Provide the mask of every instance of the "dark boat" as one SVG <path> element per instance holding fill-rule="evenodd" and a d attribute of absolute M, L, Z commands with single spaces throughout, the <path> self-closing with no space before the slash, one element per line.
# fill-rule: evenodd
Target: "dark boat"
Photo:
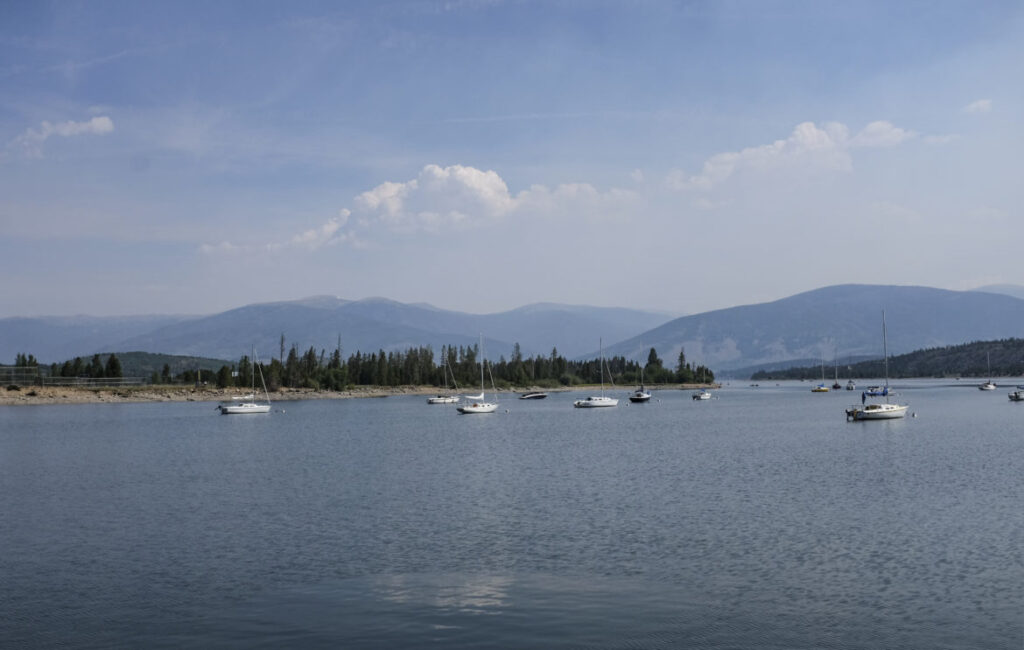
<path fill-rule="evenodd" d="M 547 397 L 547 393 L 543 392 L 528 392 L 520 395 L 519 399 L 524 400 L 530 400 L 543 399 Z"/>

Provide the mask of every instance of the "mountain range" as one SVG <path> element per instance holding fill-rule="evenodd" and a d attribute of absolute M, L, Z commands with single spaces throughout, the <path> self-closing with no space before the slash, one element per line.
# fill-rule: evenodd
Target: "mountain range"
<path fill-rule="evenodd" d="M 92 317 L 0 318 L 0 359 L 9 362 L 19 353 L 33 354 L 41 362 L 49 363 L 96 353 L 138 351 L 236 360 L 255 346 L 261 359 L 279 355 L 282 334 L 287 348 L 334 350 L 340 341 L 344 353 L 405 350 L 411 347 L 430 345 L 439 353 L 442 345 L 469 346 L 477 344 L 481 333 L 485 336 L 485 351 L 489 357 L 510 356 L 516 342 L 525 356 L 548 355 L 555 347 L 562 356 L 576 357 L 596 347 L 600 337 L 613 341 L 630 337 L 670 320 L 669 314 L 627 309 L 538 303 L 495 314 L 478 315 L 440 309 L 426 304 L 406 304 L 378 297 L 354 301 L 327 296 L 317 296 L 294 301 L 254 304 L 207 316 Z"/>
<path fill-rule="evenodd" d="M 279 355 L 282 334 L 287 348 L 333 350 L 340 343 L 344 353 L 403 350 L 414 346 L 475 345 L 483 332 L 487 357 L 510 356 L 516 342 L 525 356 L 549 354 L 553 348 L 568 358 L 595 357 L 601 337 L 606 355 L 645 359 L 653 346 L 667 366 L 674 368 L 681 349 L 690 362 L 708 365 L 717 373 L 739 376 L 760 368 L 769 369 L 880 357 L 882 350 L 881 320 L 884 309 L 891 355 L 926 348 L 1024 335 L 1024 299 L 1012 295 L 1024 288 L 1004 285 L 980 291 L 951 291 L 926 287 L 870 285 L 838 285 L 809 291 L 771 302 L 741 306 L 675 318 L 667 314 L 640 310 L 542 303 L 493 314 L 478 315 L 377 298 L 352 301 L 323 295 L 294 301 L 254 304 L 207 316 L 53 317 L 0 319 L 0 359 L 10 363 L 18 353 L 32 354 L 44 364 L 96 353 L 137 351 L 236 360 L 255 346 L 261 358 Z"/>

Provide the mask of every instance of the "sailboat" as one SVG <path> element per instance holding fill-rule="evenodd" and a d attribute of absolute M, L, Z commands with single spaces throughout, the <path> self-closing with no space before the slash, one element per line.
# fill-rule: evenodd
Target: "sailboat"
<path fill-rule="evenodd" d="M 484 364 L 483 339 L 481 333 L 480 340 L 480 347 L 479 351 L 480 355 L 481 391 L 478 396 L 467 396 L 467 399 L 472 400 L 472 403 L 468 403 L 457 407 L 458 412 L 464 414 L 470 414 L 491 413 L 497 410 L 498 404 L 485 401 L 484 382 Z"/>
<path fill-rule="evenodd" d="M 839 382 L 838 377 L 838 364 L 837 359 L 834 358 L 834 382 L 832 386 L 832 390 L 840 390 L 842 387 Z"/>
<path fill-rule="evenodd" d="M 608 397 L 604 395 L 604 391 L 603 372 L 604 368 L 603 347 L 603 339 L 599 339 L 600 353 L 601 391 L 601 396 L 591 396 L 584 399 L 574 401 L 574 407 L 579 408 L 612 407 L 617 406 L 618 399 Z"/>
<path fill-rule="evenodd" d="M 997 385 L 990 379 L 983 383 L 978 386 L 979 390 L 988 391 L 992 391 L 996 389 Z M 987 352 L 987 356 L 988 374 L 991 376 L 990 352 Z"/>
<path fill-rule="evenodd" d="M 442 404 L 457 403 L 460 399 L 458 395 L 448 393 L 447 379 L 449 370 L 447 354 L 444 354 L 444 362 L 443 366 L 444 376 L 444 393 L 426 399 L 428 404 Z M 453 382 L 456 391 L 459 390 L 456 383 L 453 370 L 452 373 Z"/>
<path fill-rule="evenodd" d="M 692 399 L 695 401 L 706 401 L 712 399 L 712 394 L 705 388 L 693 392 Z M 705 382 L 706 378 L 703 370 L 704 366 L 702 364 L 701 369 L 701 383 Z"/>
<path fill-rule="evenodd" d="M 640 367 L 640 384 L 638 387 L 629 397 L 630 402 L 637 403 L 647 403 L 651 398 L 651 393 L 645 390 L 643 379 L 643 366 Z"/>
<path fill-rule="evenodd" d="M 882 393 L 885 397 L 885 403 L 878 403 L 864 404 L 866 393 L 862 394 L 862 404 L 853 406 L 846 410 L 847 420 L 859 421 L 864 420 L 896 419 L 904 417 L 909 405 L 890 404 L 888 400 L 889 389 L 888 380 L 888 363 L 886 330 L 884 310 L 882 316 L 883 342 L 885 378 L 885 385 Z"/>
<path fill-rule="evenodd" d="M 255 356 L 255 351 L 253 346 L 252 377 L 252 392 L 248 395 L 244 396 L 245 401 L 229 404 L 222 404 L 218 406 L 221 414 L 245 414 L 270 413 L 271 406 L 265 383 L 259 363 Z M 255 375 L 258 367 L 259 369 L 262 384 L 266 400 L 264 404 L 255 401 Z"/>
<path fill-rule="evenodd" d="M 823 359 L 821 359 L 821 369 L 822 381 L 818 385 L 811 389 L 813 393 L 814 392 L 829 392 L 829 387 L 825 383 Z"/>

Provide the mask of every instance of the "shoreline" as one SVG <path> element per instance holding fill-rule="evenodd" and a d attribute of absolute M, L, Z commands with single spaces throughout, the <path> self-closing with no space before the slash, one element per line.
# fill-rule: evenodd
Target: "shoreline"
<path fill-rule="evenodd" d="M 0 406 L 115 403 L 197 402 L 213 402 L 232 401 L 232 397 L 244 393 L 244 389 L 235 388 L 197 387 L 149 385 L 145 386 L 99 387 L 63 386 L 23 386 L 16 390 L 0 388 Z M 388 387 L 360 386 L 344 391 L 336 391 L 296 388 L 284 388 L 270 395 L 271 402 L 328 399 L 381 398 L 404 395 L 434 396 L 444 392 L 444 388 L 431 386 L 406 386 Z M 498 391 L 498 395 L 523 393 L 534 390 L 552 393 L 599 389 L 600 385 L 581 385 L 569 387 L 548 388 L 536 387 L 517 387 L 513 389 Z M 650 390 L 690 390 L 700 388 L 720 389 L 720 384 L 669 384 L 660 386 L 646 386 Z M 633 391 L 631 387 L 617 388 L 611 390 Z M 451 394 L 463 395 L 465 391 Z"/>

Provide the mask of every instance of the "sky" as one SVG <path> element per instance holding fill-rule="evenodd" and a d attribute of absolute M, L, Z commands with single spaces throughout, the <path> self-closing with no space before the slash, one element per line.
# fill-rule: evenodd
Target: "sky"
<path fill-rule="evenodd" d="M 1024 144 L 1024 4 L 1017 2 L 773 2 L 546 1 L 248 2 L 0 2 L 0 317 L 51 315 L 208 314 L 248 304 L 327 294 L 352 299 L 376 296 L 486 314 L 540 301 L 626 307 L 681 314 L 773 300 L 818 287 L 846 283 L 922 285 L 959 290 L 995 283 L 1024 284 L 1020 150 Z"/>

